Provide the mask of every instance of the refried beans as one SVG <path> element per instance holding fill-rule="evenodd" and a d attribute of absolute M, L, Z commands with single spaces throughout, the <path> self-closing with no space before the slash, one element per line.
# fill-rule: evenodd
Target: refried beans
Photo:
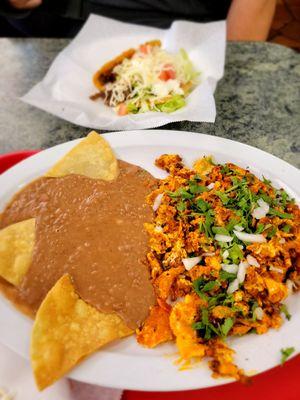
<path fill-rule="evenodd" d="M 155 179 L 147 172 L 139 167 L 119 161 L 120 173 L 115 181 L 107 182 L 78 175 L 70 175 L 59 178 L 39 178 L 17 193 L 1 215 L 0 228 L 30 218 L 36 217 L 36 239 L 32 262 L 20 286 L 16 288 L 0 279 L 0 288 L 9 299 L 18 307 L 29 314 L 34 315 L 48 292 L 61 276 L 67 272 L 71 275 L 76 289 L 81 298 L 101 311 L 107 313 L 117 313 L 131 329 L 135 329 L 146 319 L 150 307 L 156 302 L 146 262 L 148 239 L 143 224 L 152 219 L 152 209 L 145 202 L 145 198 L 155 184 Z"/>

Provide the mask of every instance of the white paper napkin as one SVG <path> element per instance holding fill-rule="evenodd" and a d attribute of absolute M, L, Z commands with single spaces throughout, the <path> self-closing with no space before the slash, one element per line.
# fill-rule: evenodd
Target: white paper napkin
<path fill-rule="evenodd" d="M 66 378 L 62 379 L 42 392 L 38 391 L 35 384 L 29 362 L 10 350 L 6 347 L 0 344 L 0 399 L 5 398 L 1 393 L 2 389 L 8 395 L 6 398 L 17 400 L 120 400 L 122 395 L 122 390 L 105 388 L 95 385 L 86 384 Z"/>
<path fill-rule="evenodd" d="M 90 128 L 112 130 L 140 129 L 157 127 L 171 122 L 184 120 L 214 122 L 216 114 L 215 102 L 213 94 L 218 80 L 223 76 L 226 41 L 226 28 L 225 21 L 209 23 L 198 23 L 183 21 L 175 21 L 168 30 L 154 28 L 124 23 L 100 16 L 91 15 L 82 29 L 70 44 L 57 56 L 43 80 L 31 89 L 21 100 L 73 123 Z M 95 102 L 89 99 L 89 95 L 97 92 L 92 82 L 92 76 L 103 64 L 129 48 L 136 47 L 144 42 L 153 39 L 161 39 L 164 48 L 172 52 L 178 52 L 180 48 L 184 48 L 188 53 L 197 70 L 201 72 L 200 83 L 187 99 L 187 106 L 171 114 L 156 112 L 150 112 L 143 114 L 131 114 L 121 117 L 116 115 L 114 110 L 106 106 L 99 100 Z"/>

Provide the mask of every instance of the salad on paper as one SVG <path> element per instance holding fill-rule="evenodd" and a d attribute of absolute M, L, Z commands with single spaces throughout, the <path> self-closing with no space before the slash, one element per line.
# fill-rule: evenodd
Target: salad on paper
<path fill-rule="evenodd" d="M 107 63 L 99 70 L 94 74 L 93 81 L 98 90 L 98 92 L 90 97 L 93 101 L 101 97 L 105 104 L 115 109 L 118 115 L 122 116 L 128 114 L 144 113 L 150 111 L 170 113 L 182 108 L 186 105 L 186 98 L 199 82 L 199 73 L 194 67 L 186 52 L 183 48 L 176 54 L 171 53 L 161 48 L 161 42 L 158 40 L 154 40 L 140 45 L 138 49 L 130 49 L 124 52 L 113 60 Z"/>

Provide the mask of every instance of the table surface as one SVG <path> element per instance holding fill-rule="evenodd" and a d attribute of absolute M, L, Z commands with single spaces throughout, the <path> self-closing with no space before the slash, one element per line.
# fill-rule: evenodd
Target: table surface
<path fill-rule="evenodd" d="M 214 124 L 208 123 L 182 122 L 165 125 L 163 129 L 172 129 L 187 130 L 225 137 L 258 147 L 275 155 L 300 168 L 300 55 L 292 50 L 279 45 L 267 43 L 244 43 L 228 43 L 227 49 L 224 78 L 219 82 L 215 95 L 217 107 L 217 117 Z M 85 135 L 88 129 L 77 126 L 23 103 L 18 99 L 43 77 L 58 52 L 70 42 L 66 39 L 10 39 L 2 38 L 0 42 L 1 61 L 0 66 L 0 153 L 24 149 L 46 148 Z"/>

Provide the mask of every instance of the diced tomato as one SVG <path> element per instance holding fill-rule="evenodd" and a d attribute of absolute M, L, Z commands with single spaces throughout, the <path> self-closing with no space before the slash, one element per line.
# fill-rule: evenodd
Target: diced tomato
<path fill-rule="evenodd" d="M 139 49 L 141 53 L 146 54 L 150 53 L 149 52 L 149 46 L 145 44 L 141 44 L 143 45 L 140 45 Z"/>
<path fill-rule="evenodd" d="M 128 112 L 127 107 L 125 103 L 121 103 L 119 106 L 118 110 L 118 114 L 119 116 L 123 116 L 127 114 L 128 114 Z"/>
<path fill-rule="evenodd" d="M 168 75 L 167 71 L 163 71 L 165 70 L 161 71 L 159 75 L 159 79 L 163 81 L 167 81 L 169 79 L 169 75 Z"/>
<path fill-rule="evenodd" d="M 170 79 L 175 79 L 176 77 L 176 73 L 173 66 L 170 64 L 166 64 L 165 63 L 164 68 L 159 75 L 159 79 L 165 81 L 169 80 Z"/>

